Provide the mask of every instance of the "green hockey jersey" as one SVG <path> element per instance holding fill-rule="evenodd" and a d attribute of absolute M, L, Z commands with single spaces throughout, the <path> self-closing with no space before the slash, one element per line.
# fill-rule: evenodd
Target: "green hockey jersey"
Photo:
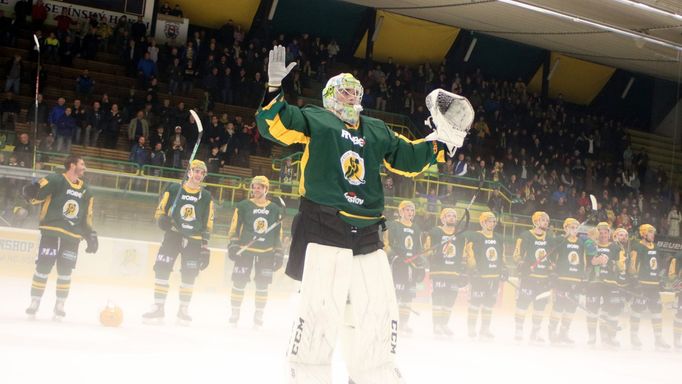
<path fill-rule="evenodd" d="M 424 247 L 430 250 L 430 275 L 447 274 L 458 275 L 464 272 L 464 237 L 461 235 L 456 235 L 454 227 L 448 234 L 443 227 L 438 226 L 429 231 Z"/>
<path fill-rule="evenodd" d="M 578 282 L 584 281 L 586 277 L 586 272 L 587 259 L 585 247 L 583 241 L 577 237 L 565 239 L 555 252 L 549 256 L 552 262 L 555 266 L 555 271 L 559 280 Z"/>
<path fill-rule="evenodd" d="M 643 285 L 659 285 L 662 275 L 669 271 L 660 271 L 665 267 L 663 264 L 663 256 L 658 250 L 655 244 L 645 245 L 642 240 L 632 245 L 629 270 L 630 274 L 635 278 Z"/>
<path fill-rule="evenodd" d="M 155 214 L 157 221 L 161 215 L 171 215 L 175 229 L 186 237 L 199 240 L 208 240 L 213 229 L 214 215 L 214 207 L 212 198 L 210 192 L 203 187 L 197 189 L 193 189 L 186 185 L 181 188 L 179 183 L 170 183 L 162 193 Z M 172 206 L 179 191 L 180 195 L 174 208 Z"/>
<path fill-rule="evenodd" d="M 253 200 L 245 199 L 236 204 L 236 208 L 231 223 L 228 236 L 231 242 L 235 241 L 235 244 L 244 245 L 248 243 L 256 236 L 256 241 L 244 251 L 249 252 L 261 253 L 270 252 L 280 247 L 281 235 L 281 226 L 272 228 L 268 233 L 268 228 L 279 221 L 281 213 L 279 206 L 268 200 L 262 205 L 258 205 Z"/>
<path fill-rule="evenodd" d="M 65 173 L 47 175 L 39 181 L 39 190 L 37 198 L 31 203 L 36 204 L 42 203 L 39 227 L 43 235 L 50 236 L 75 239 L 82 239 L 82 235 L 91 231 L 93 223 L 93 213 L 94 199 L 83 180 L 73 183 L 67 179 Z"/>
<path fill-rule="evenodd" d="M 495 233 L 487 235 L 481 231 L 469 232 L 466 237 L 467 243 L 465 247 L 465 253 L 468 266 L 477 277 L 488 279 L 498 279 L 505 266 L 503 242 L 501 237 Z"/>
<path fill-rule="evenodd" d="M 387 222 L 387 232 L 386 230 L 384 241 L 388 255 L 398 255 L 399 257 L 408 258 L 418 254 L 423 251 L 421 240 L 421 232 L 415 224 L 407 225 L 397 220 L 396 221 Z"/>
<path fill-rule="evenodd" d="M 550 272 L 551 264 L 548 255 L 551 250 L 549 234 L 545 232 L 542 236 L 535 235 L 531 229 L 523 232 L 516 242 L 513 257 L 515 262 L 519 263 L 519 271 L 521 276 L 529 276 L 535 278 L 547 278 Z"/>

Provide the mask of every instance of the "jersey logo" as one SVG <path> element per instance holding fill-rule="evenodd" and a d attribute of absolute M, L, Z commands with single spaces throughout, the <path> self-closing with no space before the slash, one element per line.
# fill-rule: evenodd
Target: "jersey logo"
<path fill-rule="evenodd" d="M 186 204 L 181 207 L 181 216 L 182 220 L 187 221 L 194 221 L 196 220 L 196 216 L 195 207 L 191 204 Z"/>
<path fill-rule="evenodd" d="M 357 153 L 353 151 L 347 151 L 342 155 L 340 160 L 342 171 L 346 180 L 352 185 L 360 185 L 365 184 L 365 170 L 364 159 Z"/>
<path fill-rule="evenodd" d="M 490 247 L 486 249 L 485 253 L 487 260 L 493 262 L 497 261 L 498 257 L 498 253 L 495 247 Z"/>
<path fill-rule="evenodd" d="M 266 219 L 261 217 L 258 218 L 257 217 L 253 224 L 253 228 L 254 232 L 258 234 L 264 234 L 268 227 L 268 223 Z"/>
<path fill-rule="evenodd" d="M 70 220 L 73 220 L 77 218 L 79 211 L 79 205 L 77 201 L 73 200 L 68 200 L 64 205 L 62 210 L 64 217 Z"/>
<path fill-rule="evenodd" d="M 454 258 L 456 255 L 456 248 L 451 242 L 448 242 L 443 246 L 442 253 L 445 258 Z"/>
<path fill-rule="evenodd" d="M 651 270 L 656 270 L 658 265 L 657 264 L 657 258 L 655 257 L 651 257 L 649 261 L 649 265 Z"/>
<path fill-rule="evenodd" d="M 410 250 L 412 250 L 414 245 L 414 243 L 412 238 L 413 237 L 409 235 L 405 237 L 404 243 L 405 249 Z"/>
<path fill-rule="evenodd" d="M 568 254 L 568 258 L 569 264 L 574 265 L 574 266 L 579 264 L 579 257 L 577 252 L 573 251 Z"/>
<path fill-rule="evenodd" d="M 535 257 L 536 261 L 541 261 L 545 259 L 547 254 L 546 250 L 544 248 L 540 248 L 535 251 Z"/>

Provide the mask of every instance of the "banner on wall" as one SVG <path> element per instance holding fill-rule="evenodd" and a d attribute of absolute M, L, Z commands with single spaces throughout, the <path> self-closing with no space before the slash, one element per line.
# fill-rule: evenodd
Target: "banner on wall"
<path fill-rule="evenodd" d="M 50 0 L 44 0 L 48 13 L 46 23 L 50 25 L 56 25 L 54 17 L 61 14 L 63 9 L 67 9 L 68 15 L 72 18 L 77 21 L 90 19 L 91 15 L 96 15 L 100 22 L 106 22 L 112 25 L 116 24 L 121 16 L 125 16 L 130 20 L 136 20 L 137 16 L 142 16 L 148 27 L 152 19 L 154 1 L 139 1 L 139 6 L 134 8 L 134 12 L 131 12 L 132 8 L 129 7 L 128 12 L 125 12 L 125 8 L 121 8 L 121 11 L 115 11 L 111 5 L 104 9 L 96 7 L 102 4 L 96 0 L 88 1 L 78 1 L 79 5 L 66 2 Z M 13 15 L 14 11 L 14 7 L 18 0 L 0 0 L 0 9 L 4 10 L 7 16 Z M 107 2 L 107 4 L 119 3 L 117 2 Z M 124 6 L 127 3 L 123 2 Z"/>
<path fill-rule="evenodd" d="M 168 44 L 172 46 L 184 45 L 187 39 L 189 19 L 185 18 L 181 18 L 159 14 L 157 20 L 155 35 L 155 40 L 160 44 Z"/>

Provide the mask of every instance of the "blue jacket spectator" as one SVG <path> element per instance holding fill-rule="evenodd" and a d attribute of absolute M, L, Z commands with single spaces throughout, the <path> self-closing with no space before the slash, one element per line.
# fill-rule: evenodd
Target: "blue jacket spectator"
<path fill-rule="evenodd" d="M 145 146 L 145 136 L 140 136 L 137 143 L 132 146 L 129 158 L 129 161 L 137 164 L 141 167 L 149 163 L 149 153 Z"/>

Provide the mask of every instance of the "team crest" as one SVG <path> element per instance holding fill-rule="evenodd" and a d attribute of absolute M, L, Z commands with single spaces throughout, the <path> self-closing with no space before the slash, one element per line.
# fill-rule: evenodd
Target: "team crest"
<path fill-rule="evenodd" d="M 649 265 L 651 270 L 656 270 L 658 265 L 657 264 L 657 258 L 655 257 L 651 257 L 649 261 Z"/>
<path fill-rule="evenodd" d="M 196 219 L 196 215 L 195 208 L 194 206 L 190 204 L 185 204 L 187 205 L 182 206 L 180 211 L 182 220 L 187 221 L 195 221 Z"/>
<path fill-rule="evenodd" d="M 258 234 L 264 234 L 268 227 L 268 223 L 266 219 L 262 217 L 260 217 L 255 220 L 253 224 L 253 228 L 254 232 Z"/>
<path fill-rule="evenodd" d="M 180 30 L 180 28 L 178 24 L 167 22 L 165 25 L 164 32 L 165 36 L 170 39 L 175 39 L 179 36 Z"/>
<path fill-rule="evenodd" d="M 442 252 L 445 258 L 454 258 L 456 255 L 456 248 L 451 242 L 447 242 L 443 247 Z"/>
<path fill-rule="evenodd" d="M 412 250 L 414 245 L 414 243 L 411 235 L 409 235 L 405 237 L 404 243 L 405 249 L 410 250 Z"/>
<path fill-rule="evenodd" d="M 346 180 L 352 185 L 360 185 L 365 184 L 365 170 L 364 159 L 357 153 L 353 151 L 347 151 L 342 155 L 340 160 L 342 171 Z"/>
<path fill-rule="evenodd" d="M 579 264 L 579 257 L 577 253 L 578 252 L 573 251 L 569 253 L 568 258 L 569 264 L 574 265 L 574 266 Z"/>
<path fill-rule="evenodd" d="M 70 220 L 76 219 L 78 215 L 79 211 L 79 205 L 77 201 L 71 199 L 67 201 L 64 205 L 62 210 L 63 212 L 64 217 L 65 217 Z"/>
<path fill-rule="evenodd" d="M 540 248 L 535 251 L 535 257 L 536 261 L 540 261 L 546 258 L 547 252 L 544 248 Z"/>
<path fill-rule="evenodd" d="M 497 249 L 493 247 L 490 247 L 486 249 L 485 254 L 488 261 L 493 262 L 497 261 L 498 257 L 498 254 Z"/>

